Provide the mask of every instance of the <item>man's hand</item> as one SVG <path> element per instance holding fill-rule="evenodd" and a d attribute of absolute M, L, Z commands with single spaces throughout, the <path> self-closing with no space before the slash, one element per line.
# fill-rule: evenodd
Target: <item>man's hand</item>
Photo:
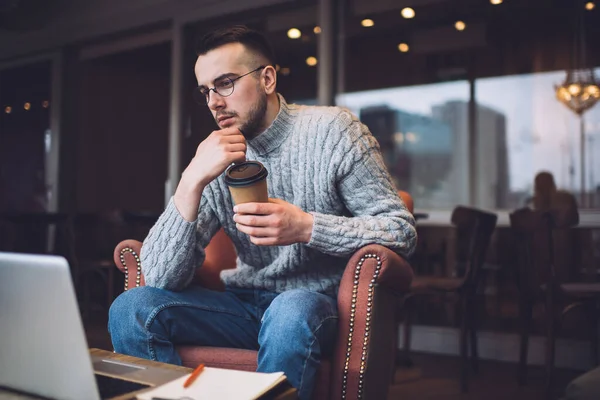
<path fill-rule="evenodd" d="M 185 170 L 174 195 L 174 203 L 182 217 L 188 221 L 194 221 L 197 217 L 202 192 L 208 184 L 222 173 L 231 163 L 245 161 L 246 153 L 246 140 L 238 128 L 230 128 L 214 131 L 198 146 L 195 156 Z"/>
<path fill-rule="evenodd" d="M 245 161 L 246 153 L 246 142 L 244 137 L 238 128 L 230 127 L 224 129 L 212 132 L 204 141 L 200 143 L 194 157 L 182 175 L 182 179 L 192 182 L 204 187 L 221 174 L 230 165 L 235 162 Z"/>
<path fill-rule="evenodd" d="M 313 216 L 305 212 L 296 206 L 279 199 L 269 199 L 269 203 L 246 203 L 240 204 L 234 207 L 234 219 L 238 230 L 249 235 L 252 243 L 262 246 L 287 245 L 298 243 L 307 243 L 310 241 L 313 227 Z"/>

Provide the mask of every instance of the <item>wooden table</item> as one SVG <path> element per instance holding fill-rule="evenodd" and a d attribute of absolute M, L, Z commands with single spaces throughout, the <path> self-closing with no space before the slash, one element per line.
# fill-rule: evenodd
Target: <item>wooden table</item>
<path fill-rule="evenodd" d="M 157 367 L 166 370 L 181 372 L 181 376 L 193 372 L 191 368 L 149 360 L 112 352 L 100 349 L 90 348 L 90 354 L 92 355 L 116 361 L 120 361 L 131 364 L 136 365 Z M 143 389 L 137 392 L 127 394 L 110 399 L 113 400 L 125 400 L 134 399 L 136 394 L 149 389 Z"/>
<path fill-rule="evenodd" d="M 157 367 L 167 370 L 181 372 L 182 376 L 192 372 L 191 368 L 168 364 L 115 353 L 104 350 L 92 348 L 89 354 L 107 359 L 139 365 Z M 261 397 L 260 400 L 293 400 L 297 399 L 297 391 L 293 388 L 284 386 L 279 390 Z M 40 399 L 36 396 L 31 396 L 9 392 L 0 388 L 0 400 L 29 400 Z M 135 393 L 131 393 L 126 395 L 120 396 L 110 400 L 126 400 L 135 398 Z"/>

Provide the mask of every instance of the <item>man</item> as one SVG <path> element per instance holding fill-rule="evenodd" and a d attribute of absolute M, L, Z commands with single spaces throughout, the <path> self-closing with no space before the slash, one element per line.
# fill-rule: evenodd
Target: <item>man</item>
<path fill-rule="evenodd" d="M 414 220 L 399 197 L 384 166 L 377 143 L 366 127 L 341 108 L 329 107 L 306 107 L 289 104 L 276 91 L 276 73 L 271 48 L 262 35 L 245 27 L 238 26 L 208 34 L 200 41 L 195 69 L 201 100 L 207 104 L 219 128 L 198 146 L 195 156 L 183 173 L 175 194 L 144 242 L 141 252 L 141 262 L 147 286 L 127 291 L 116 299 L 110 310 L 109 327 L 115 351 L 175 364 L 181 363 L 174 345 L 187 344 L 258 349 L 258 372 L 283 371 L 302 399 L 310 398 L 321 358 L 331 354 L 338 324 L 336 298 L 340 280 L 349 256 L 361 247 L 377 242 L 407 257 L 413 252 L 416 242 Z M 222 226 L 238 250 L 237 269 L 223 271 L 221 277 L 227 288 L 225 292 L 216 292 L 197 287 L 188 287 L 196 269 L 204 261 L 204 248 Z M 227 166 L 247 159 L 261 162 L 268 170 L 269 203 L 247 203 L 234 206 L 222 176 Z"/>
<path fill-rule="evenodd" d="M 600 398 L 600 367 L 597 367 L 583 374 L 571 381 L 565 390 L 565 395 L 561 400 L 596 400 Z"/>

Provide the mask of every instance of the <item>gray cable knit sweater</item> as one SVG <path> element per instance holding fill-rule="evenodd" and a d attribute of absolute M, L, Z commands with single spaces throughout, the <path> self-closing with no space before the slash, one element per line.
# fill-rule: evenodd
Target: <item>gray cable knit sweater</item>
<path fill-rule="evenodd" d="M 368 244 L 375 243 L 385 246 L 404 256 L 409 256 L 416 246 L 416 232 L 413 218 L 397 194 L 382 160 L 378 144 L 367 128 L 347 111 L 337 107 L 302 106 L 289 104 L 280 96 L 280 111 L 271 126 L 257 137 L 248 141 L 247 159 L 261 161 L 269 171 L 267 180 L 269 197 L 283 199 L 314 215 L 314 223 L 311 240 L 308 244 L 295 244 L 287 246 L 257 246 L 251 243 L 247 235 L 238 231 L 233 220 L 233 203 L 222 175 L 209 184 L 203 192 L 197 220 L 193 222 L 184 221 L 171 200 L 143 243 L 141 259 L 146 284 L 171 290 L 181 290 L 191 282 L 196 268 L 204 261 L 204 249 L 219 228 L 223 227 L 237 249 L 237 268 L 223 271 L 220 278 L 230 287 L 261 289 L 278 292 L 299 288 L 335 295 L 348 258 L 358 249 Z"/>

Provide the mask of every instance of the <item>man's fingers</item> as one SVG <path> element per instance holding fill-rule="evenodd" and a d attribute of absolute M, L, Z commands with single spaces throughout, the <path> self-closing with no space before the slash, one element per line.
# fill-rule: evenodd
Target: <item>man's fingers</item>
<path fill-rule="evenodd" d="M 270 226 L 270 217 L 263 215 L 241 214 L 234 214 L 234 221 L 239 224 L 252 227 L 265 227 Z"/>
<path fill-rule="evenodd" d="M 231 162 L 242 162 L 246 161 L 246 153 L 243 151 L 239 151 L 231 153 L 232 159 L 231 157 Z"/>
<path fill-rule="evenodd" d="M 246 143 L 246 139 L 241 135 L 228 135 L 226 136 L 222 136 L 222 138 L 223 142 L 232 144 L 233 143 Z"/>
<path fill-rule="evenodd" d="M 252 203 L 244 203 L 234 206 L 234 212 L 240 214 L 247 214 L 264 215 L 273 214 L 278 206 L 278 205 L 270 203 L 250 202 Z"/>
<path fill-rule="evenodd" d="M 276 238 L 268 237 L 258 237 L 250 236 L 250 239 L 253 244 L 260 246 L 273 246 L 278 245 L 278 242 Z"/>
<path fill-rule="evenodd" d="M 231 152 L 246 152 L 246 147 L 245 143 L 232 143 L 234 144 L 229 144 L 225 146 L 226 151 Z"/>
<path fill-rule="evenodd" d="M 275 236 L 275 232 L 272 228 L 247 226 L 237 223 L 236 228 L 241 232 L 257 238 L 273 237 Z"/>

